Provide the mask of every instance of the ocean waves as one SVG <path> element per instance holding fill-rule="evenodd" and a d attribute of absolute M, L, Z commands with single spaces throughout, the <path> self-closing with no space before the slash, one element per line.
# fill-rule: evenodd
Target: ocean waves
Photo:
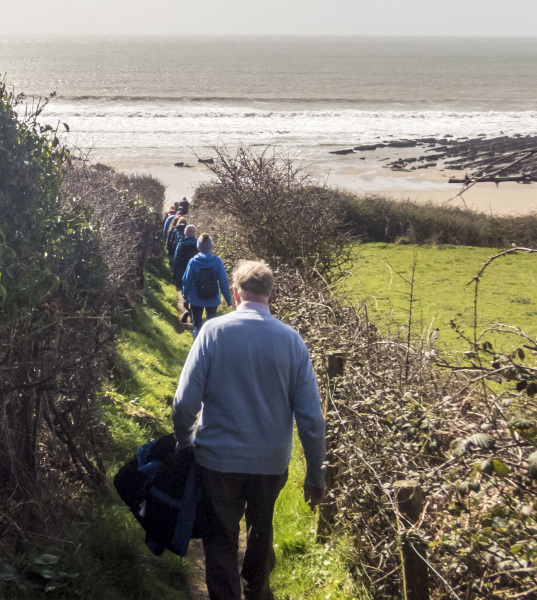
<path fill-rule="evenodd" d="M 537 119 L 537 111 L 484 111 L 426 110 L 402 110 L 386 109 L 374 110 L 343 108 L 313 108 L 296 106 L 291 109 L 268 109 L 251 106 L 230 106 L 223 103 L 206 103 L 194 107 L 177 102 L 157 102 L 149 101 L 121 103 L 111 100 L 101 100 L 97 103 L 72 102 L 59 100 L 49 103 L 45 114 L 50 118 L 108 118 L 112 119 L 123 118 L 136 118 L 145 119 L 158 118 L 181 119 L 276 119 L 312 120 L 329 119 L 335 121 L 339 119 L 404 121 L 411 120 L 455 121 L 460 120 L 486 123 L 523 121 L 530 123 Z"/>
<path fill-rule="evenodd" d="M 306 103 L 296 103 L 291 109 L 274 106 L 270 108 L 221 102 L 186 103 L 182 101 L 139 100 L 126 102 L 92 97 L 88 99 L 66 100 L 61 98 L 50 102 L 43 114 L 43 120 L 53 124 L 58 121 L 67 122 L 70 128 L 70 137 L 78 147 L 134 148 L 143 153 L 144 148 L 198 148 L 221 143 L 234 144 L 238 142 L 258 146 L 278 146 L 285 150 L 324 154 L 327 146 L 347 146 L 388 140 L 447 135 L 458 137 L 537 134 L 537 111 L 485 112 L 477 111 L 429 110 L 368 110 L 344 107 L 313 107 Z"/>

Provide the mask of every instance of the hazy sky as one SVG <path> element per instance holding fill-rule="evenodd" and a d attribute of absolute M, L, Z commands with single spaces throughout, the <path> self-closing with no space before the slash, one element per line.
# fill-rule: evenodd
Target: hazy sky
<path fill-rule="evenodd" d="M 447 36 L 459 35 L 502 36 L 537 36 L 537 0 L 24 0 L 15 0 L 3 11 L 0 23 L 0 34 L 149 34 L 184 35 L 189 34 L 228 35 L 247 34 L 374 35 L 424 35 Z"/>

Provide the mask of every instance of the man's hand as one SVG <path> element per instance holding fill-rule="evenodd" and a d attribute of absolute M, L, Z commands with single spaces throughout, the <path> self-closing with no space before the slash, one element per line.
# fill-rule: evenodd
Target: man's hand
<path fill-rule="evenodd" d="M 313 486 L 307 483 L 304 483 L 304 499 L 309 505 L 312 511 L 325 500 L 326 488 L 324 487 L 321 488 Z"/>

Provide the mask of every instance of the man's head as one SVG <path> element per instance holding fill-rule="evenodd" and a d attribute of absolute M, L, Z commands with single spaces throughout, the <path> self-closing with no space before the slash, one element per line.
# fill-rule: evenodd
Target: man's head
<path fill-rule="evenodd" d="M 272 271 L 268 265 L 261 261 L 252 261 L 244 260 L 239 262 L 233 274 L 233 290 L 235 300 L 238 306 L 242 301 L 252 301 L 267 304 L 273 301 L 274 297 L 274 284 Z"/>
<path fill-rule="evenodd" d="M 181 216 L 178 220 L 178 225 L 186 225 L 187 223 L 187 219 L 183 216 Z"/>
<path fill-rule="evenodd" d="M 194 225 L 190 224 L 185 227 L 184 233 L 185 237 L 195 237 L 196 235 L 196 229 Z"/>

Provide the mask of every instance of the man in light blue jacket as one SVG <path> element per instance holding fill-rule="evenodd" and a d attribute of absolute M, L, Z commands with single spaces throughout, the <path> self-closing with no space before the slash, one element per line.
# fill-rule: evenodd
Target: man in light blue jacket
<path fill-rule="evenodd" d="M 296 331 L 270 315 L 269 304 L 274 299 L 273 274 L 265 263 L 243 260 L 233 274 L 233 292 L 238 310 L 205 323 L 194 343 L 182 371 L 173 406 L 173 421 L 178 450 L 193 445 L 208 521 L 208 532 L 203 540 L 206 560 L 206 577 L 210 600 L 241 600 L 241 576 L 246 600 L 266 600 L 270 597 L 269 576 L 276 562 L 272 542 L 272 521 L 275 502 L 286 481 L 292 445 L 294 419 L 303 446 L 307 467 L 303 493 L 312 509 L 324 500 L 325 428 L 315 376 L 305 343 Z M 240 521 L 244 513 L 246 518 L 247 546 L 240 575 L 237 558 Z M 201 407 L 202 414 L 194 437 L 194 424 Z"/>
<path fill-rule="evenodd" d="M 197 243 L 198 253 L 190 260 L 182 278 L 183 294 L 183 300 L 189 304 L 193 326 L 193 337 L 196 338 L 203 323 L 203 311 L 205 310 L 207 320 L 215 317 L 223 294 L 228 306 L 232 304 L 228 280 L 222 260 L 212 253 L 213 241 L 207 233 L 203 233 L 198 239 Z M 207 278 L 207 271 L 209 284 L 203 293 L 200 284 L 202 276 Z M 211 276 L 213 280 L 211 285 Z"/>

